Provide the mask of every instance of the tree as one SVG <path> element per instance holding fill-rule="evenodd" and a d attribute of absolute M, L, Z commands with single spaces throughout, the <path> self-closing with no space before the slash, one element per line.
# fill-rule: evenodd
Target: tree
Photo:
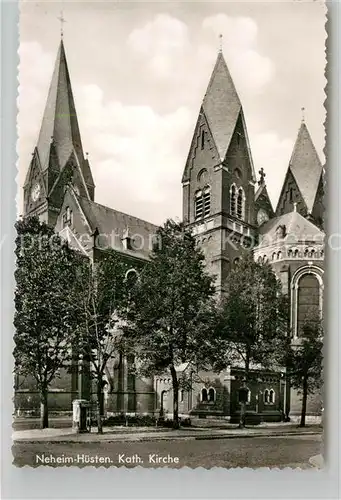
<path fill-rule="evenodd" d="M 108 249 L 99 261 L 94 262 L 89 259 L 85 260 L 78 269 L 75 289 L 75 299 L 78 305 L 78 349 L 85 363 L 90 363 L 91 369 L 91 375 L 96 384 L 98 433 L 102 433 L 102 421 L 104 402 L 104 396 L 105 374 L 108 362 L 120 349 L 122 331 L 120 327 L 121 323 L 120 316 L 121 312 L 126 306 L 127 293 L 126 272 L 128 268 L 116 252 Z"/>
<path fill-rule="evenodd" d="M 31 375 L 35 379 L 40 396 L 41 406 L 41 428 L 48 428 L 48 388 L 52 380 L 59 375 L 60 369 L 68 366 L 71 360 L 72 344 L 77 320 L 71 291 L 76 265 L 77 256 L 54 232 L 52 228 L 43 223 L 36 217 L 17 221 L 16 226 L 17 233 L 16 246 L 17 268 L 15 272 L 16 283 L 15 298 L 15 310 L 14 325 L 16 330 L 14 338 L 15 342 L 14 356 L 15 360 L 15 370 L 18 375 Z"/>
<path fill-rule="evenodd" d="M 209 342 L 214 320 L 214 305 L 212 299 L 214 292 L 213 278 L 204 271 L 204 257 L 197 247 L 195 239 L 183 224 L 169 220 L 157 232 L 157 242 L 150 256 L 150 261 L 143 269 L 131 295 L 131 303 L 128 316 L 129 321 L 127 331 L 128 340 L 133 342 L 138 360 L 140 374 L 152 375 L 159 374 L 169 370 L 172 378 L 173 398 L 173 422 L 175 428 L 179 427 L 178 406 L 178 392 L 180 383 L 177 368 L 181 363 L 190 363 L 197 366 L 203 365 L 205 347 Z"/>
<path fill-rule="evenodd" d="M 245 395 L 250 375 L 250 369 L 254 366 L 268 368 L 276 364 L 283 345 L 288 334 L 289 311 L 286 297 L 281 293 L 281 284 L 268 263 L 255 263 L 252 254 L 245 254 L 229 275 L 226 287 L 226 296 L 221 303 L 220 319 L 217 330 L 217 339 L 215 343 L 217 350 L 213 351 L 216 370 L 220 370 L 231 364 L 239 364 L 243 367 L 244 377 L 242 388 Z M 240 427 L 245 427 L 246 411 L 246 402 L 240 397 Z"/>
<path fill-rule="evenodd" d="M 322 324 L 320 320 L 307 319 L 303 324 L 301 329 L 300 336 L 295 343 L 289 343 L 286 353 L 286 360 L 288 375 L 291 385 L 302 394 L 302 404 L 300 426 L 304 427 L 305 423 L 308 393 L 310 394 L 321 387 L 323 382 L 322 375 L 323 349 L 323 333 Z"/>

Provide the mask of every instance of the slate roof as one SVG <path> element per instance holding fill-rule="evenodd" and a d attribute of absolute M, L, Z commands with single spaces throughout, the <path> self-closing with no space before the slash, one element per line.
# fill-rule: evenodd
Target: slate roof
<path fill-rule="evenodd" d="M 304 217 L 298 211 L 293 211 L 272 219 L 263 224 L 259 229 L 259 247 L 267 246 L 276 240 L 276 231 L 279 226 L 285 226 L 286 232 L 285 240 L 290 241 L 290 237 L 294 237 L 296 243 L 313 241 L 317 243 L 321 243 L 324 241 L 325 233 Z"/>
<path fill-rule="evenodd" d="M 100 234 L 105 234 L 110 239 L 107 239 L 113 249 L 138 258 L 148 259 L 150 253 L 152 249 L 152 238 L 159 227 L 151 223 L 100 204 L 83 197 L 77 197 L 77 198 L 93 232 L 97 228 Z M 132 250 L 126 249 L 122 239 L 127 228 L 132 242 Z"/>
<path fill-rule="evenodd" d="M 225 157 L 239 116 L 242 110 L 241 103 L 226 63 L 222 53 L 220 51 L 202 103 L 202 108 L 207 120 L 217 148 L 219 154 L 222 161 Z"/>
<path fill-rule="evenodd" d="M 289 167 L 296 181 L 303 198 L 307 206 L 308 212 L 312 211 L 318 188 L 322 172 L 322 166 L 306 125 L 303 121 L 300 127 L 291 158 L 289 163 Z"/>
<path fill-rule="evenodd" d="M 60 168 L 63 169 L 72 152 L 75 151 L 82 169 L 85 180 L 88 184 L 94 185 L 90 167 L 84 156 L 78 122 L 64 47 L 63 40 L 61 40 L 49 90 L 38 141 L 37 147 L 40 163 L 43 170 L 47 169 L 49 165 L 51 138 L 53 137 L 57 156 Z"/>
<path fill-rule="evenodd" d="M 260 196 L 262 194 L 268 198 L 270 202 L 270 199 L 267 190 L 266 185 L 265 183 L 261 183 L 263 184 L 259 185 L 255 193 L 255 201 L 257 201 L 257 200 Z"/>
<path fill-rule="evenodd" d="M 259 203 L 262 204 L 262 201 L 266 200 L 271 210 L 271 215 L 275 214 L 274 213 L 272 203 L 268 193 L 267 188 L 265 183 L 263 183 L 259 185 L 255 193 L 255 204 L 259 198 L 262 197 L 262 200 L 261 199 Z M 260 204 L 256 204 L 256 208 L 258 205 Z"/>

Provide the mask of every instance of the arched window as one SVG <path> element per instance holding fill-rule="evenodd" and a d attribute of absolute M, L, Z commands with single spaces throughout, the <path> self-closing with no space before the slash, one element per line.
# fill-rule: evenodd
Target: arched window
<path fill-rule="evenodd" d="M 201 391 L 201 401 L 203 402 L 207 402 L 208 400 L 208 393 L 206 388 L 203 388 Z"/>
<path fill-rule="evenodd" d="M 237 195 L 236 193 L 237 189 L 234 183 L 231 187 L 230 194 L 230 211 L 231 215 L 236 215 L 236 199 Z"/>
<path fill-rule="evenodd" d="M 309 323 L 313 324 L 320 319 L 320 284 L 315 274 L 309 273 L 302 275 L 298 282 L 297 299 L 297 336 L 302 336 L 302 330 L 304 326 Z"/>
<path fill-rule="evenodd" d="M 198 191 L 195 196 L 195 218 L 198 219 L 208 216 L 210 213 L 210 206 L 211 198 L 210 187 L 208 186 L 202 190 Z"/>
<path fill-rule="evenodd" d="M 242 175 L 241 170 L 238 168 L 237 167 L 234 171 L 235 176 L 239 179 L 241 179 Z"/>
<path fill-rule="evenodd" d="M 210 387 L 212 388 L 209 388 L 208 395 L 208 401 L 210 402 L 214 402 L 216 397 L 216 393 L 214 388 Z"/>
<path fill-rule="evenodd" d="M 211 197 L 210 188 L 208 187 L 206 187 L 203 192 L 203 197 L 204 213 L 204 217 L 207 217 L 210 213 L 210 207 Z"/>
<path fill-rule="evenodd" d="M 180 390 L 179 391 L 178 397 L 179 401 L 179 402 L 183 402 L 184 400 L 184 390 L 182 389 Z"/>
<path fill-rule="evenodd" d="M 244 192 L 242 188 L 239 188 L 238 192 L 237 201 L 237 217 L 241 219 L 245 218 L 244 217 Z"/>
<path fill-rule="evenodd" d="M 294 251 L 294 257 L 297 258 L 299 257 L 299 251 L 300 250 L 296 249 Z"/>
<path fill-rule="evenodd" d="M 132 280 L 136 281 L 138 279 L 138 275 L 137 271 L 133 268 L 132 268 L 128 270 L 125 275 L 125 279 L 128 281 Z"/>
<path fill-rule="evenodd" d="M 198 191 L 195 196 L 195 218 L 198 219 L 203 217 L 203 200 L 202 191 Z"/>
<path fill-rule="evenodd" d="M 264 403 L 267 404 L 268 404 L 270 400 L 269 395 L 269 391 L 267 388 L 264 392 Z"/>
<path fill-rule="evenodd" d="M 235 266 L 239 265 L 240 261 L 240 258 L 238 257 L 236 257 L 233 262 L 234 262 L 234 266 Z M 261 260 L 261 257 L 260 258 Z"/>
<path fill-rule="evenodd" d="M 73 215 L 72 211 L 68 205 L 65 209 L 63 216 L 63 226 L 71 226 L 73 222 Z"/>
<path fill-rule="evenodd" d="M 127 271 L 125 275 L 125 281 L 128 291 L 132 289 L 134 287 L 138 280 L 138 274 L 136 270 L 132 268 Z"/>
<path fill-rule="evenodd" d="M 272 404 L 275 402 L 275 392 L 272 388 L 269 393 L 269 403 Z"/>
<path fill-rule="evenodd" d="M 277 258 L 279 261 L 282 257 L 282 253 L 280 250 L 277 254 Z"/>
<path fill-rule="evenodd" d="M 203 129 L 201 132 L 201 148 L 203 151 L 205 144 L 205 133 Z"/>
<path fill-rule="evenodd" d="M 276 229 L 276 238 L 281 239 L 283 239 L 286 235 L 286 226 L 284 225 L 279 225 Z"/>
<path fill-rule="evenodd" d="M 289 249 L 287 253 L 288 257 L 291 258 L 293 254 L 293 253 L 292 249 Z"/>
<path fill-rule="evenodd" d="M 203 168 L 203 170 L 202 168 L 198 174 L 197 179 L 199 183 L 203 183 L 207 182 L 208 176 L 207 169 Z"/>
<path fill-rule="evenodd" d="M 160 405 L 161 409 L 163 409 L 165 404 L 166 404 L 167 400 L 167 392 L 168 391 L 164 390 L 161 392 L 160 399 Z"/>

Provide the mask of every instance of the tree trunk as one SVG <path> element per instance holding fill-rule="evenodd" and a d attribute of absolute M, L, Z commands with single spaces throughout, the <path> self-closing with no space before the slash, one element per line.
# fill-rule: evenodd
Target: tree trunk
<path fill-rule="evenodd" d="M 285 389 L 285 399 L 284 418 L 284 422 L 290 422 L 290 404 L 291 388 L 290 375 L 289 377 L 288 372 L 286 369 L 285 378 L 285 386 L 284 391 Z"/>
<path fill-rule="evenodd" d="M 179 386 L 178 382 L 177 375 L 174 365 L 171 365 L 170 368 L 172 378 L 173 394 L 173 428 L 177 429 L 181 426 L 179 424 L 178 407 L 178 394 Z"/>
<path fill-rule="evenodd" d="M 239 428 L 245 428 L 246 422 L 246 403 L 241 401 L 240 406 L 240 411 Z M 249 375 L 249 357 L 247 354 L 247 358 L 246 360 L 244 374 L 243 387 L 246 388 Z"/>
<path fill-rule="evenodd" d="M 240 413 L 239 428 L 245 428 L 246 416 L 246 403 L 242 402 L 240 404 Z"/>
<path fill-rule="evenodd" d="M 302 427 L 306 426 L 305 425 L 306 411 L 307 404 L 308 386 L 307 378 L 305 377 L 303 380 L 303 386 L 302 403 L 301 418 L 299 426 Z"/>
<path fill-rule="evenodd" d="M 102 434 L 103 432 L 102 422 L 103 402 L 103 390 L 102 377 L 98 375 L 97 384 L 97 418 L 98 434 Z"/>
<path fill-rule="evenodd" d="M 40 427 L 41 429 L 48 428 L 49 424 L 48 419 L 48 392 L 47 388 L 43 388 L 45 389 L 41 389 L 40 398 L 40 403 L 41 401 L 40 408 Z"/>

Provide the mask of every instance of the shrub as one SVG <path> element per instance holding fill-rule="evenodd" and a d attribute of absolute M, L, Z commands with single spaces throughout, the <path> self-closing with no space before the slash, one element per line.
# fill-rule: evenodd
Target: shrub
<path fill-rule="evenodd" d="M 108 417 L 108 418 L 103 420 L 103 426 L 110 427 L 118 426 L 141 427 L 157 426 L 162 427 L 169 428 L 173 427 L 173 420 L 171 419 L 157 418 L 153 416 L 149 415 L 125 415 L 122 413 L 117 415 Z M 190 418 L 179 418 L 181 427 L 191 427 L 191 422 Z M 97 426 L 97 421 L 96 417 L 92 416 L 91 419 L 91 426 Z"/>
<path fill-rule="evenodd" d="M 122 425 L 142 427 L 151 426 L 156 426 L 156 418 L 152 416 L 148 415 L 132 415 L 134 416 L 129 415 L 125 416 L 123 413 L 118 415 L 112 416 L 108 418 L 103 421 L 103 425 L 108 427 L 115 426 L 122 426 Z"/>

